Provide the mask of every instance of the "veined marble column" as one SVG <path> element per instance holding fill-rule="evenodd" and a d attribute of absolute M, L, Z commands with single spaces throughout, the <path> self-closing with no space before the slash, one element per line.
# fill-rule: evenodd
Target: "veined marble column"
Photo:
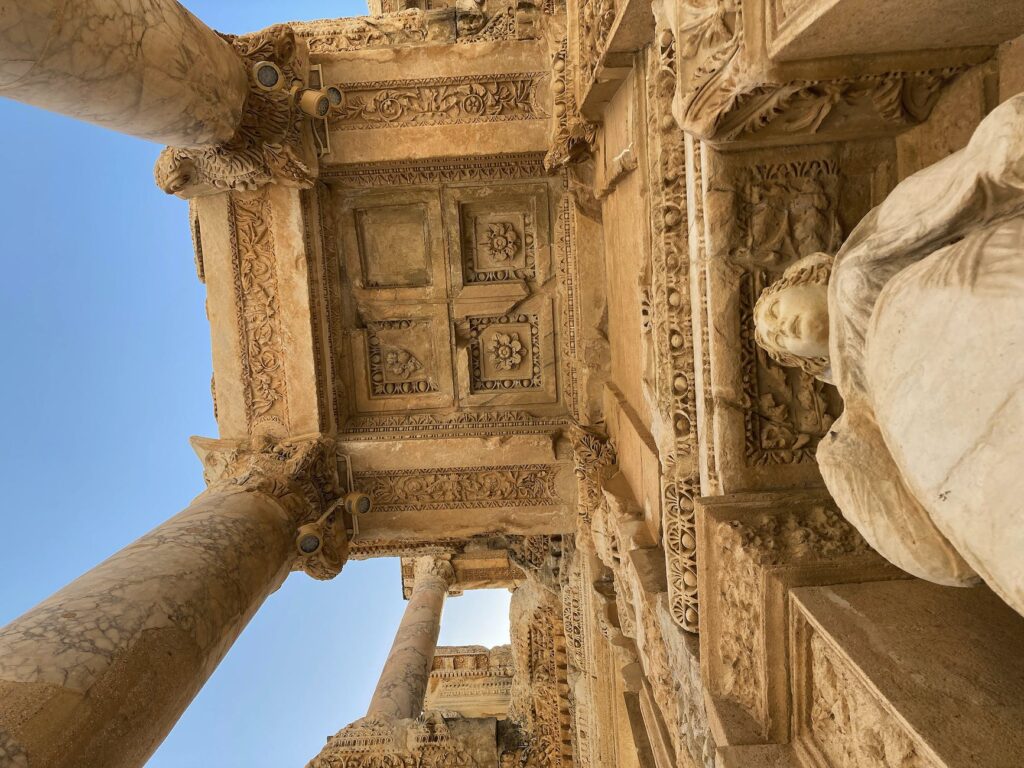
<path fill-rule="evenodd" d="M 184 511 L 102 563 L 0 631 L 0 764 L 36 768 L 136 768 L 143 765 L 183 712 L 266 597 L 280 586 L 295 560 L 297 527 L 318 512 L 308 501 L 309 480 L 288 470 L 311 468 L 310 454 L 327 453 L 321 444 L 311 447 L 275 446 L 276 454 L 258 454 L 261 461 L 239 460 L 236 451 L 220 457 L 241 470 L 215 482 Z"/>
<path fill-rule="evenodd" d="M 366 719 L 410 719 L 418 717 L 422 710 L 430 672 L 439 634 L 442 609 L 447 592 L 454 580 L 454 571 L 449 561 L 429 556 L 416 559 L 413 589 L 393 644 L 367 711 Z"/>
<path fill-rule="evenodd" d="M 153 141 L 187 148 L 226 142 L 238 130 L 248 89 L 248 72 L 231 46 L 174 0 L 6 0 L 0 3 L 0 95 Z"/>

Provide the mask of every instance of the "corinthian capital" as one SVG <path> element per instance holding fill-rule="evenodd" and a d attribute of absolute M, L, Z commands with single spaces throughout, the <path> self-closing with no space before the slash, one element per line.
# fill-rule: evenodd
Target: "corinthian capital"
<path fill-rule="evenodd" d="M 338 574 L 347 557 L 348 541 L 340 503 L 343 491 L 339 478 L 336 448 L 333 440 L 319 434 L 276 441 L 270 438 L 259 440 L 219 440 L 193 436 L 191 443 L 203 465 L 205 478 L 210 491 L 229 490 L 265 493 L 277 499 L 293 519 L 297 530 L 307 531 L 317 539 L 317 548 L 297 540 L 298 558 L 295 567 L 318 579 L 329 579 Z"/>
<path fill-rule="evenodd" d="M 249 76 L 249 88 L 239 129 L 231 139 L 220 145 L 192 148 L 167 147 L 160 155 L 155 166 L 155 181 L 164 191 L 186 199 L 228 190 L 252 190 L 272 182 L 303 188 L 312 186 L 316 177 L 316 154 L 307 138 L 306 117 L 324 117 L 329 107 L 325 94 L 305 88 L 309 69 L 308 48 L 288 25 L 276 25 L 259 32 L 240 36 L 222 36 L 231 43 Z"/>
<path fill-rule="evenodd" d="M 426 579 L 439 579 L 444 582 L 446 589 L 450 588 L 455 581 L 455 573 L 450 561 L 446 558 L 430 556 L 416 558 L 414 565 L 414 585 Z"/>

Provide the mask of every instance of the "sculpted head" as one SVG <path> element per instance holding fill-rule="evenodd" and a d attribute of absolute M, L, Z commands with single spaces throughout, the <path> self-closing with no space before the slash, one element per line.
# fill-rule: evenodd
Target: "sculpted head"
<path fill-rule="evenodd" d="M 829 326 L 827 290 L 833 259 L 829 254 L 815 253 L 802 259 L 787 268 L 782 277 L 763 291 L 754 308 L 755 340 L 773 360 L 783 365 L 801 368 L 809 374 L 820 377 L 824 375 L 829 366 Z"/>

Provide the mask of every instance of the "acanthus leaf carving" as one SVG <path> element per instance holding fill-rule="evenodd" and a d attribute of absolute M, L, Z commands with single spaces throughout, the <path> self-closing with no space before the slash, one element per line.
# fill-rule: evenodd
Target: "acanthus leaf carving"
<path fill-rule="evenodd" d="M 428 126 L 542 119 L 548 116 L 540 102 L 538 90 L 547 73 L 510 73 L 484 76 L 457 76 L 404 80 L 349 83 L 338 86 L 342 94 L 342 101 L 332 109 L 328 122 L 333 130 L 354 130 L 417 126 Z"/>
<path fill-rule="evenodd" d="M 322 549 L 314 555 L 298 557 L 295 567 L 318 579 L 330 579 L 338 574 L 348 557 L 348 539 L 338 502 L 344 491 L 339 477 L 336 446 L 335 441 L 320 434 L 279 440 L 264 437 L 248 441 L 192 437 L 192 445 L 203 465 L 204 478 L 211 490 L 236 490 L 269 494 L 278 500 L 291 517 L 297 527 L 312 523 L 322 524 L 324 532 Z"/>
<path fill-rule="evenodd" d="M 679 46 L 679 84 L 673 111 L 679 125 L 698 138 L 712 142 L 761 141 L 767 138 L 815 134 L 855 127 L 861 132 L 867 124 L 881 131 L 897 132 L 926 120 L 943 87 L 968 67 L 957 65 L 910 71 L 889 71 L 853 76 L 840 76 L 818 80 L 773 78 L 759 71 L 750 71 L 748 57 L 741 55 L 744 46 L 743 11 L 739 0 L 689 0 L 677 11 Z M 661 17 L 672 15 L 661 11 Z"/>
<path fill-rule="evenodd" d="M 250 77 L 250 90 L 244 105 L 239 129 L 229 142 L 212 147 L 186 148 L 167 147 L 160 153 L 155 168 L 156 184 L 166 192 L 186 199 L 229 190 L 254 190 L 272 182 L 299 188 L 311 188 L 316 178 L 316 158 L 305 145 L 303 136 L 305 119 L 290 85 L 305 81 L 306 54 L 289 25 L 276 25 L 256 33 L 239 36 L 223 36 L 233 45 Z M 260 62 L 269 62 L 276 66 L 281 86 L 270 90 L 256 82 L 255 65 Z"/>
<path fill-rule="evenodd" d="M 578 17 L 579 63 L 580 82 L 585 90 L 593 78 L 599 63 L 604 54 L 617 13 L 617 3 L 613 0 L 580 0 Z"/>
<path fill-rule="evenodd" d="M 247 419 L 251 431 L 261 424 L 271 422 L 288 428 L 287 385 L 285 375 L 275 249 L 271 206 L 265 191 L 250 193 L 235 193 L 229 202 L 232 261 L 236 297 L 236 311 L 242 361 L 242 371 Z"/>
<path fill-rule="evenodd" d="M 856 766 L 860 768 L 881 768 L 895 765 L 904 768 L 933 768 L 935 761 L 925 753 L 898 718 L 887 712 L 846 661 L 819 634 L 813 633 L 807 651 L 810 658 L 811 699 L 806 724 L 817 747 L 832 764 Z"/>
<path fill-rule="evenodd" d="M 721 668 L 726 671 L 721 682 L 721 694 L 737 704 L 757 722 L 768 723 L 766 681 L 759 650 L 765 641 L 764 628 L 764 571 L 769 568 L 869 554 L 871 549 L 857 531 L 833 508 L 823 505 L 814 505 L 807 508 L 718 522 L 713 533 L 717 569 L 720 574 L 716 584 L 718 616 L 721 628 L 714 652 L 719 655 Z"/>
<path fill-rule="evenodd" d="M 616 451 L 610 440 L 596 430 L 578 425 L 570 427 L 569 436 L 573 446 L 574 472 L 577 479 L 577 504 L 580 517 L 583 523 L 589 527 L 594 513 L 602 502 L 602 484 L 611 474 L 616 461 Z"/>
<path fill-rule="evenodd" d="M 510 616 L 512 647 L 515 665 L 509 718 L 528 738 L 526 745 L 518 750 L 509 750 L 501 765 L 514 765 L 513 759 L 518 759 L 521 765 L 543 768 L 570 768 L 574 765 L 570 727 L 572 720 L 569 714 L 570 692 L 564 659 L 566 651 L 560 606 L 554 594 L 535 582 L 527 582 L 518 588 L 513 596 Z"/>
<path fill-rule="evenodd" d="M 556 486 L 558 467 L 554 465 L 539 464 L 416 470 L 376 470 L 356 473 L 356 485 L 373 498 L 375 510 L 384 511 L 419 511 L 435 509 L 455 509 L 549 505 L 557 505 L 561 503 Z"/>

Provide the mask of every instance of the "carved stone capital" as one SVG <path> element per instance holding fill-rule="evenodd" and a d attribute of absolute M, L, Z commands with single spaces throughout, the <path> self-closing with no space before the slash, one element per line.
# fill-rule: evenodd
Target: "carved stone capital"
<path fill-rule="evenodd" d="M 589 524 L 594 510 L 599 506 L 602 496 L 601 483 L 610 476 L 612 467 L 616 464 L 616 455 L 614 447 L 609 439 L 595 430 L 575 425 L 570 431 L 569 435 L 573 448 L 574 470 L 577 480 L 578 497 L 577 502 L 579 513 L 585 522 Z"/>
<path fill-rule="evenodd" d="M 426 556 L 415 559 L 414 567 L 414 587 L 427 579 L 439 579 L 444 582 L 446 590 L 455 583 L 455 574 L 452 564 L 448 559 L 432 556 Z"/>
<path fill-rule="evenodd" d="M 239 129 L 229 141 L 221 145 L 192 148 L 167 147 L 160 155 L 155 166 L 156 184 L 166 192 L 187 199 L 229 190 L 253 190 L 272 182 L 302 188 L 311 187 L 316 177 L 316 156 L 306 139 L 306 118 L 300 104 L 306 85 L 308 66 L 308 48 L 289 25 L 275 25 L 259 32 L 240 36 L 223 36 L 231 43 L 249 75 L 250 85 Z"/>
<path fill-rule="evenodd" d="M 276 441 L 269 438 L 250 441 L 226 440 L 192 437 L 192 445 L 203 464 L 204 476 L 210 491 L 231 490 L 265 493 L 276 498 L 291 516 L 297 527 L 313 526 L 322 545 L 314 554 L 300 555 L 295 567 L 318 579 L 330 579 L 338 574 L 347 558 L 348 550 L 347 534 L 338 502 L 342 495 L 334 441 L 319 435 Z"/>

